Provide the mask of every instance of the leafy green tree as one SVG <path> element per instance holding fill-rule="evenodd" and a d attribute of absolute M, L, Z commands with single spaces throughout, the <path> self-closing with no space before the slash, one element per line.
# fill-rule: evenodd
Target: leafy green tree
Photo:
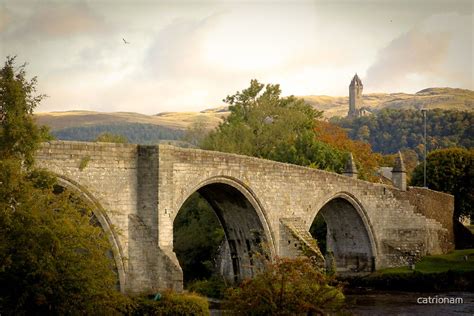
<path fill-rule="evenodd" d="M 125 137 L 124 136 L 111 133 L 107 132 L 103 132 L 105 133 L 102 133 L 97 137 L 95 141 L 98 142 L 118 143 L 123 143 L 121 144 L 128 143 L 128 139 Z"/>
<path fill-rule="evenodd" d="M 281 91 L 279 85 L 263 85 L 256 80 L 252 80 L 249 88 L 228 97 L 223 101 L 229 104 L 229 109 L 231 113 L 219 127 L 208 135 L 201 143 L 201 147 L 205 149 L 236 153 L 290 163 L 320 168 L 337 172 L 341 172 L 347 155 L 316 139 L 314 129 L 316 119 L 321 117 L 321 113 L 315 110 L 303 100 L 292 96 L 286 97 L 281 97 Z"/>
<path fill-rule="evenodd" d="M 5 159 L 0 161 L 0 253 L 0 312 L 7 314 L 46 314 L 61 315 L 70 313 L 87 314 L 103 313 L 115 311 L 115 304 L 122 299 L 115 289 L 116 279 L 113 262 L 106 254 L 110 248 L 106 237 L 99 227 L 91 225 L 90 221 L 92 217 L 91 207 L 67 190 L 59 190 L 55 186 L 55 178 L 44 172 L 38 171 L 27 173 L 21 168 L 19 160 Z"/>
<path fill-rule="evenodd" d="M 69 314 L 108 314 L 117 312 L 117 308 L 124 305 L 127 300 L 115 290 L 116 276 L 113 270 L 113 262 L 106 254 L 110 247 L 106 237 L 100 228 L 91 224 L 92 207 L 71 192 L 56 186 L 56 178 L 44 171 L 33 169 L 34 154 L 46 132 L 35 125 L 31 115 L 34 108 L 40 101 L 42 96 L 34 96 L 36 80 L 27 81 L 24 65 L 14 69 L 14 58 L 9 57 L 0 72 L 1 119 L 0 138 L 0 309 L 1 315 L 44 314 L 58 315 Z"/>
<path fill-rule="evenodd" d="M 0 157 L 7 158 L 11 157 L 21 159 L 22 162 L 29 166 L 33 164 L 33 155 L 40 141 L 46 138 L 47 132 L 47 128 L 38 128 L 34 122 L 32 114 L 34 109 L 46 95 L 36 95 L 36 76 L 28 81 L 26 77 L 25 64 L 20 66 L 15 69 L 15 57 L 7 57 L 4 67 L 0 71 Z"/>
<path fill-rule="evenodd" d="M 267 263 L 265 270 L 254 278 L 245 281 L 238 287 L 230 290 L 227 297 L 227 308 L 240 315 L 323 315 L 340 310 L 345 299 L 340 286 L 329 285 L 331 280 L 318 270 L 309 259 L 300 257 L 295 259 L 289 259 L 277 258 L 274 263 Z"/>
<path fill-rule="evenodd" d="M 474 149 L 469 150 L 461 148 L 449 148 L 434 151 L 429 153 L 427 157 L 427 184 L 428 188 L 452 194 L 455 199 L 455 207 L 454 218 L 458 220 L 461 215 L 470 215 L 472 219 L 474 215 L 473 207 L 474 203 Z M 419 164 L 415 169 L 413 173 L 411 184 L 417 186 L 423 186 L 423 164 Z"/>

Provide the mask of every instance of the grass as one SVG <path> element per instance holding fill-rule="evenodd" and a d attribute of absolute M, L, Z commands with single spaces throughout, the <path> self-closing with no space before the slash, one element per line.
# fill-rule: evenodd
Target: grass
<path fill-rule="evenodd" d="M 457 250 L 447 254 L 443 255 L 425 256 L 420 262 L 416 263 L 414 271 L 422 273 L 434 273 L 447 272 L 448 270 L 465 272 L 466 271 L 474 271 L 474 249 L 467 249 L 463 250 Z M 414 272 L 409 267 L 399 267 L 397 268 L 391 268 L 380 270 L 376 273 L 384 275 L 391 274 L 410 273 Z M 465 260 L 465 256 L 467 256 L 467 261 Z"/>

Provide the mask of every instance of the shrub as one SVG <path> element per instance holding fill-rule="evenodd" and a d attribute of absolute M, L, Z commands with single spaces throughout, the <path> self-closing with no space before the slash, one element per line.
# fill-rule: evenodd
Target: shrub
<path fill-rule="evenodd" d="M 267 263 L 267 268 L 253 279 L 245 280 L 239 287 L 228 290 L 227 296 L 226 307 L 236 313 L 247 315 L 310 314 L 323 314 L 341 309 L 344 299 L 340 284 L 332 285 L 333 279 L 329 278 L 317 269 L 309 258 L 297 258 L 295 259 L 278 259 L 273 263 Z"/>
<path fill-rule="evenodd" d="M 203 315 L 209 315 L 209 307 L 207 299 L 194 293 L 186 293 L 182 294 L 169 291 L 163 294 L 160 300 L 156 301 L 145 297 L 138 297 L 134 299 L 133 315 L 174 315 L 178 316 L 181 315 L 185 316 L 192 315 L 198 316 Z"/>
<path fill-rule="evenodd" d="M 203 280 L 197 280 L 190 283 L 187 288 L 190 291 L 198 293 L 207 297 L 217 298 L 219 299 L 223 298 L 226 290 L 227 286 L 224 280 L 221 276 L 213 276 L 209 279 Z"/>

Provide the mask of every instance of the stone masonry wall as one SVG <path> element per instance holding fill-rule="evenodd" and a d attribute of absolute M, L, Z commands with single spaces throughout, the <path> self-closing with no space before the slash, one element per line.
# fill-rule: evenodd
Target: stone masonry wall
<path fill-rule="evenodd" d="M 282 219 L 298 219 L 299 226 L 308 230 L 317 214 L 330 201 L 336 198 L 346 200 L 360 217 L 367 234 L 376 269 L 406 264 L 416 256 L 443 253 L 452 248 L 453 241 L 449 219 L 452 215 L 453 205 L 451 196 L 432 191 L 426 192 L 411 188 L 406 193 L 386 185 L 371 183 L 324 171 L 244 156 L 192 149 L 183 149 L 165 145 L 153 146 L 58 141 L 44 144 L 37 154 L 37 164 L 65 178 L 76 182 L 98 201 L 105 211 L 122 250 L 125 271 L 124 288 L 128 292 L 154 291 L 165 288 L 182 289 L 182 272 L 173 249 L 173 222 L 181 206 L 189 196 L 200 188 L 213 183 L 230 185 L 241 193 L 247 201 L 244 207 L 252 217 L 260 221 L 267 247 L 273 256 L 291 253 L 295 249 L 287 249 L 289 244 L 284 239 L 285 229 L 281 224 Z M 349 230 L 357 228 L 347 224 L 348 233 L 354 236 Z M 216 205 L 226 205 L 224 201 L 216 201 Z M 224 197 L 217 194 L 216 199 Z"/>
<path fill-rule="evenodd" d="M 414 211 L 428 218 L 433 219 L 440 223 L 447 230 L 447 234 L 444 247 L 445 251 L 450 251 L 454 249 L 454 245 L 451 240 L 454 240 L 453 223 L 454 202 L 454 198 L 452 195 L 419 187 L 409 187 L 407 194 L 411 204 L 415 206 Z"/>
<path fill-rule="evenodd" d="M 341 197 L 350 201 L 358 211 L 368 231 L 374 252 L 376 268 L 395 266 L 407 263 L 412 256 L 439 253 L 443 251 L 441 236 L 446 234 L 446 229 L 438 222 L 415 212 L 415 205 L 412 205 L 406 193 L 389 186 L 371 183 L 328 172 L 287 164 L 244 156 L 191 149 L 184 149 L 160 145 L 160 194 L 159 217 L 160 225 L 159 242 L 162 247 L 172 248 L 172 223 L 183 202 L 200 187 L 209 183 L 226 181 L 240 187 L 245 195 L 254 203 L 268 235 L 275 254 L 285 253 L 286 244 L 280 244 L 280 218 L 300 218 L 308 230 L 316 215 L 327 202 L 336 197 Z M 410 246 L 416 246 L 416 251 L 410 252 Z M 398 243 L 404 243 L 398 248 Z"/>
<path fill-rule="evenodd" d="M 169 268 L 169 258 L 158 246 L 157 200 L 158 196 L 158 146 L 142 146 L 123 144 L 72 142 L 54 141 L 42 145 L 36 156 L 37 166 L 47 169 L 64 178 L 69 179 L 79 184 L 97 200 L 105 211 L 121 249 L 125 277 L 121 280 L 121 288 L 127 292 L 154 291 L 161 288 L 174 288 L 181 289 L 181 283 L 175 281 L 182 273 L 172 280 L 173 270 Z"/>

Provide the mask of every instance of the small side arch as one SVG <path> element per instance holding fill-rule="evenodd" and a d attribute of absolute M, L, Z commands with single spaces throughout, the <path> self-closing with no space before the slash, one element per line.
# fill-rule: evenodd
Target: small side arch
<path fill-rule="evenodd" d="M 376 269 L 377 255 L 377 242 L 374 236 L 374 231 L 367 213 L 361 203 L 355 196 L 348 192 L 339 192 L 326 197 L 315 209 L 316 211 L 312 215 L 310 225 L 315 219 L 318 214 L 322 215 L 326 223 L 328 230 L 326 240 L 329 250 L 333 253 L 336 266 L 339 271 L 359 272 L 360 271 L 373 271 Z"/>
<path fill-rule="evenodd" d="M 105 210 L 97 199 L 83 186 L 73 180 L 61 175 L 55 174 L 58 185 L 73 191 L 85 199 L 94 206 L 93 213 L 102 228 L 106 234 L 110 244 L 118 274 L 120 291 L 125 292 L 126 281 L 125 272 L 125 268 L 123 251 L 120 245 L 118 238 L 108 217 Z"/>

